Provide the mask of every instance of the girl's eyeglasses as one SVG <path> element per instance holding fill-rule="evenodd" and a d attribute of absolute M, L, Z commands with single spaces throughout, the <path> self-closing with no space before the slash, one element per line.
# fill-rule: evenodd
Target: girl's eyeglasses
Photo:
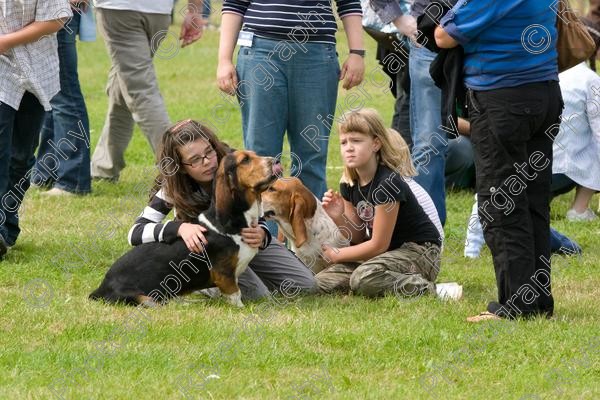
<path fill-rule="evenodd" d="M 187 162 L 183 162 L 182 160 L 181 164 L 194 168 L 198 166 L 203 164 L 205 160 L 207 161 L 211 159 L 215 156 L 216 156 L 216 152 L 214 148 L 210 147 L 206 152 L 204 156 L 195 155 Z"/>

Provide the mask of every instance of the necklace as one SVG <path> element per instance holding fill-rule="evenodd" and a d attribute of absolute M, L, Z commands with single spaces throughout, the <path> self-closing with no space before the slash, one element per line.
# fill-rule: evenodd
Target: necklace
<path fill-rule="evenodd" d="M 374 218 L 374 208 L 373 204 L 369 201 L 371 194 L 371 190 L 375 179 L 375 175 L 370 183 L 368 193 L 366 197 L 362 193 L 360 185 L 359 184 L 358 191 L 363 200 L 359 201 L 357 205 L 357 214 L 363 221 L 368 222 L 372 221 Z"/>

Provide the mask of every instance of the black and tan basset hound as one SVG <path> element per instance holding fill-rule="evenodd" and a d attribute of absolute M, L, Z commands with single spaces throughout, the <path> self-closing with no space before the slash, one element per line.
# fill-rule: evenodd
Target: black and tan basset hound
<path fill-rule="evenodd" d="M 259 250 L 249 246 L 242 241 L 241 230 L 262 216 L 261 195 L 277 178 L 282 169 L 274 158 L 258 156 L 252 151 L 236 151 L 227 155 L 221 160 L 213 184 L 213 197 L 210 208 L 198 216 L 198 223 L 209 229 L 204 233 L 207 243 L 200 254 L 191 253 L 181 238 L 171 244 L 157 242 L 147 243 L 134 247 L 115 262 L 108 271 L 100 287 L 90 294 L 89 298 L 96 300 L 102 299 L 110 303 L 153 306 L 178 296 L 200 289 L 217 286 L 230 304 L 243 307 L 237 279 Z"/>

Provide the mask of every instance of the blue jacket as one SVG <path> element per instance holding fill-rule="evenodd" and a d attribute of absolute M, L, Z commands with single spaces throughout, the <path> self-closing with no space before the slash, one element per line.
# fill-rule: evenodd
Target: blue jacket
<path fill-rule="evenodd" d="M 491 0 L 460 0 L 448 14 L 442 18 L 441 23 L 447 33 L 461 44 L 465 51 L 465 62 L 464 71 L 466 87 L 475 90 L 487 90 L 518 86 L 529 83 L 553 80 L 558 81 L 557 51 L 555 45 L 557 39 L 556 20 L 556 13 L 551 7 L 555 0 L 507 0 L 503 1 Z"/>

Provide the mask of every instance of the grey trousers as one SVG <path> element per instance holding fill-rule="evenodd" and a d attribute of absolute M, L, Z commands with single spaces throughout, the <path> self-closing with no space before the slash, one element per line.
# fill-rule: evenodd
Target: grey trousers
<path fill-rule="evenodd" d="M 97 18 L 99 29 L 104 39 L 112 63 L 107 83 L 108 109 L 102 133 L 93 155 L 91 172 L 93 177 L 118 179 L 121 171 L 125 166 L 124 154 L 133 134 L 134 124 L 137 123 L 153 149 L 156 154 L 163 133 L 171 126 L 163 99 L 160 93 L 153 63 L 153 57 L 159 43 L 158 39 L 168 30 L 171 20 L 170 15 L 144 13 L 133 11 L 97 8 Z"/>
<path fill-rule="evenodd" d="M 239 277 L 238 284 L 241 290 L 243 300 L 254 300 L 278 293 L 288 297 L 292 297 L 300 293 L 312 293 L 317 291 L 315 278 L 313 272 L 288 249 L 280 242 L 273 238 L 269 246 L 265 250 L 260 250 L 250 263 L 248 268 Z"/>
<path fill-rule="evenodd" d="M 389 293 L 404 297 L 418 296 L 427 292 L 435 294 L 435 283 L 440 267 L 440 248 L 437 244 L 427 243 L 422 245 L 411 242 L 407 242 L 397 249 L 386 252 L 361 264 L 355 263 L 335 264 L 322 271 L 315 276 L 319 290 L 323 293 L 346 292 L 350 291 L 368 297 L 378 297 Z"/>

